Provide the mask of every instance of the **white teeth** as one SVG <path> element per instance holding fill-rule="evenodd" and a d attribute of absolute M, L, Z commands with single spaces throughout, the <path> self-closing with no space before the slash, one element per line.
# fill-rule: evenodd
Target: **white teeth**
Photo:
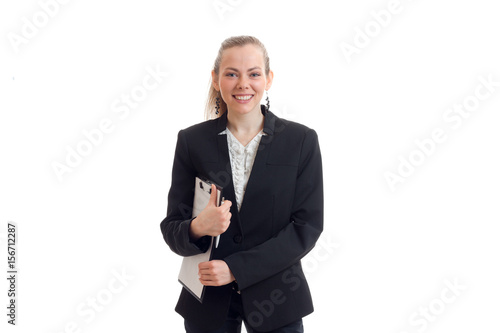
<path fill-rule="evenodd" d="M 249 95 L 247 96 L 235 96 L 236 99 L 241 100 L 249 100 L 252 96 L 253 95 Z"/>

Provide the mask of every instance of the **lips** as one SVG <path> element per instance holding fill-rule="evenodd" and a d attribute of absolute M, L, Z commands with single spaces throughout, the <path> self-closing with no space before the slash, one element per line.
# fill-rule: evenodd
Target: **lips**
<path fill-rule="evenodd" d="M 233 95 L 234 98 L 239 101 L 247 101 L 253 98 L 254 95 L 248 94 L 244 95 Z"/>

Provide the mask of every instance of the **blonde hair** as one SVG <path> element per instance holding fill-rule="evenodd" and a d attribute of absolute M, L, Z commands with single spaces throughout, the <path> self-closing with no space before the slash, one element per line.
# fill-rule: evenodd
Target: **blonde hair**
<path fill-rule="evenodd" d="M 266 77 L 270 71 L 270 63 L 267 51 L 264 45 L 256 38 L 252 36 L 234 36 L 229 38 L 228 38 L 222 42 L 215 60 L 213 69 L 216 75 L 218 76 L 223 53 L 226 50 L 233 47 L 241 47 L 250 44 L 257 46 L 262 50 L 264 59 Z M 227 111 L 227 106 L 217 90 L 212 86 L 212 77 L 210 77 L 209 90 L 205 112 L 205 119 L 211 119 L 219 117 Z M 215 112 L 216 99 L 218 96 L 220 100 L 220 107 L 218 116 Z"/>

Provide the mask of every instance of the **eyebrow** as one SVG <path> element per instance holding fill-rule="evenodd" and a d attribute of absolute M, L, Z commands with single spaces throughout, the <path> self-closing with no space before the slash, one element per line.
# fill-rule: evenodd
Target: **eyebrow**
<path fill-rule="evenodd" d="M 224 69 L 227 70 L 232 70 L 238 72 L 239 72 L 239 70 L 235 68 L 231 67 L 227 67 L 227 68 Z M 251 68 L 247 70 L 249 71 L 252 71 L 258 69 L 262 69 L 258 66 L 254 67 Z"/>

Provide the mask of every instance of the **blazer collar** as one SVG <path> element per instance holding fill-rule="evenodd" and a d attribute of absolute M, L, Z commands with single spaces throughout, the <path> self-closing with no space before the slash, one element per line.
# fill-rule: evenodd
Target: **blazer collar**
<path fill-rule="evenodd" d="M 268 135 L 262 136 L 245 192 L 245 197 L 251 197 L 258 188 L 253 183 L 258 181 L 264 177 L 266 169 L 265 165 L 271 149 L 266 149 L 273 141 L 273 136 L 275 132 L 275 124 L 278 118 L 263 105 L 261 105 L 261 110 L 265 117 L 263 131 Z M 217 135 L 226 129 L 227 125 L 227 111 L 222 115 L 216 119 L 217 141 L 219 157 L 219 171 L 216 175 L 221 175 L 220 185 L 224 187 L 225 192 L 227 189 L 228 196 L 231 200 L 235 200 L 234 187 L 227 140 L 227 135 Z M 247 205 L 244 199 L 239 212 L 236 208 L 232 212 L 237 225 L 241 232 L 240 214 L 245 211 Z"/>
<path fill-rule="evenodd" d="M 268 111 L 265 105 L 260 105 L 262 114 L 265 116 L 263 130 L 263 132 L 267 134 L 268 135 L 274 135 L 276 117 L 272 112 Z M 225 130 L 227 126 L 227 111 L 217 119 L 217 133 L 219 133 Z"/>

